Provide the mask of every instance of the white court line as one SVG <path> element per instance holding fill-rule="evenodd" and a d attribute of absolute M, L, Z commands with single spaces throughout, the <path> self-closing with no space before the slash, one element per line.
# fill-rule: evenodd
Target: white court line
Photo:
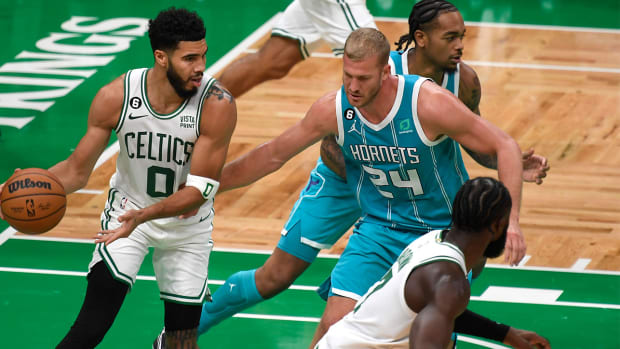
<path fill-rule="evenodd" d="M 520 303 L 543 304 L 555 303 L 562 294 L 564 290 L 520 287 L 488 286 L 486 290 L 478 297 L 478 300 L 488 301 Z"/>
<path fill-rule="evenodd" d="M 486 299 L 482 297 L 475 296 L 471 296 L 469 300 L 474 301 L 512 303 L 545 305 L 590 308 L 611 309 L 620 310 L 620 304 L 591 303 L 554 301 L 541 299 L 537 300 L 533 299 L 526 301 L 522 300 L 506 299 L 497 300 L 491 299 Z M 0 272 L 8 272 L 32 274 L 60 275 L 73 276 L 86 276 L 86 272 L 70 271 L 43 269 L 26 268 L 4 267 L 0 267 Z M 293 285 L 288 289 L 307 291 L 316 291 L 317 287 L 304 285 Z M 138 280 L 155 281 L 155 276 L 147 276 L 139 275 L 135 278 Z M 210 284 L 221 285 L 225 282 L 222 280 L 209 280 Z"/>
<path fill-rule="evenodd" d="M 614 309 L 620 309 L 620 305 L 616 304 L 591 303 L 571 302 L 562 302 L 543 300 L 531 300 L 527 302 L 524 301 L 483 299 L 482 297 L 472 296 L 469 300 L 474 301 L 494 302 L 509 303 L 532 304 L 542 305 L 563 306 L 589 308 Z M 33 274 L 60 275 L 71 276 L 79 276 L 84 277 L 88 273 L 84 272 L 70 271 L 54 270 L 27 268 L 0 267 L 0 272 L 9 272 Z M 294 290 L 311 291 L 315 291 L 318 287 L 301 285 L 293 285 L 290 289 Z M 138 275 L 137 280 L 155 281 L 155 276 L 148 276 Z M 221 285 L 225 282 L 222 280 L 209 280 L 210 284 Z"/>
<path fill-rule="evenodd" d="M 519 262 L 518 266 L 521 267 L 525 266 L 525 265 L 531 258 L 531 256 L 529 255 L 525 255 L 521 261 Z"/>
<path fill-rule="evenodd" d="M 503 349 L 510 348 L 510 347 L 490 342 L 476 338 L 467 336 L 460 334 L 458 334 L 457 339 L 457 343 L 460 342 L 466 342 L 482 346 L 486 348 L 497 349 Z"/>
<path fill-rule="evenodd" d="M 61 270 L 45 269 L 28 268 L 6 267 L 0 267 L 0 272 L 11 272 L 15 273 L 36 274 L 54 275 L 69 276 L 80 276 L 85 277 L 88 272 L 72 271 Z M 294 290 L 305 291 L 315 291 L 319 288 L 315 286 L 299 285 L 291 285 L 288 289 Z M 135 279 L 139 280 L 152 281 L 156 281 L 155 276 L 138 275 Z M 209 285 L 223 285 L 226 280 L 210 279 L 208 281 Z"/>
<path fill-rule="evenodd" d="M 584 270 L 591 261 L 591 259 L 587 258 L 580 258 L 569 268 L 572 270 L 580 270 L 578 271 Z"/>
<path fill-rule="evenodd" d="M 14 237 L 16 232 L 17 232 L 15 229 L 9 226 L 9 227 L 5 229 L 1 234 L 0 232 L 0 246 L 10 238 Z"/>
<path fill-rule="evenodd" d="M 238 313 L 232 316 L 238 318 L 260 319 L 265 320 L 275 320 L 290 321 L 305 322 L 309 322 L 318 323 L 320 320 L 320 318 L 312 317 L 287 316 L 279 315 L 268 315 L 258 314 L 242 313 Z"/>
<path fill-rule="evenodd" d="M 589 27 L 580 27 L 545 25 L 514 24 L 508 23 L 479 22 L 475 21 L 465 21 L 466 26 L 492 27 L 497 28 L 542 30 L 553 31 L 585 32 L 597 33 L 620 34 L 620 29 L 599 28 Z M 408 23 L 408 18 L 386 17 L 374 17 L 376 22 L 389 22 Z"/>
<path fill-rule="evenodd" d="M 543 70 L 570 71 L 589 72 L 600 73 L 620 74 L 620 68 L 605 68 L 601 67 L 579 66 L 558 65 L 542 64 L 519 63 L 511 62 L 472 61 L 462 61 L 470 66 L 482 67 L 505 68 L 518 69 Z M 319 52 L 315 52 L 310 55 L 316 58 L 341 59 L 341 57 L 337 57 L 333 53 Z M 244 53 L 254 53 L 258 51 L 257 49 L 247 49 Z"/>
<path fill-rule="evenodd" d="M 496 302 L 501 303 L 510 303 L 529 304 L 544 305 L 557 306 L 572 307 L 589 308 L 612 309 L 620 310 L 620 305 L 618 304 L 590 303 L 580 302 L 574 302 L 556 301 L 552 302 L 540 301 L 527 301 L 529 302 L 514 300 L 496 300 L 482 299 L 478 296 L 471 296 L 470 301 Z"/>
<path fill-rule="evenodd" d="M 573 273 L 590 274 L 611 275 L 620 276 L 620 271 L 596 270 L 592 269 L 580 270 L 575 270 L 568 268 L 545 267 L 529 266 L 524 266 L 514 267 L 509 265 L 488 263 L 484 268 L 499 269 L 506 269 L 530 271 L 537 271 L 560 272 Z M 23 240 L 31 240 L 57 242 L 91 243 L 95 240 L 90 239 L 72 238 L 49 237 L 42 235 L 16 235 L 12 237 L 12 239 Z M 268 255 L 273 252 L 270 250 L 247 249 L 241 248 L 222 248 L 214 247 L 213 251 Z M 319 257 L 324 258 L 337 259 L 340 255 L 319 253 Z"/>
<path fill-rule="evenodd" d="M 101 190 L 85 189 L 81 189 L 79 190 L 74 192 L 74 193 L 79 194 L 97 194 L 95 195 L 101 194 L 105 191 Z"/>
<path fill-rule="evenodd" d="M 466 64 L 474 66 L 494 67 L 501 68 L 507 68 L 548 70 L 571 71 L 603 73 L 607 73 L 620 74 L 620 68 L 607 68 L 583 66 L 568 66 L 560 65 L 538 64 L 503 62 L 475 61 L 464 61 Z"/>

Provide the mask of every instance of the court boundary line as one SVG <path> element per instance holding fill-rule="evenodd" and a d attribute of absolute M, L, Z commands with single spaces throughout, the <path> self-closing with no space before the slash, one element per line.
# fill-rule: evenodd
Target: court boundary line
<path fill-rule="evenodd" d="M 591 66 L 552 65 L 552 64 L 525 63 L 513 62 L 500 62 L 486 61 L 464 60 L 462 62 L 472 66 L 481 67 L 485 67 L 507 69 L 520 69 L 541 70 L 574 71 L 588 73 L 599 73 L 620 74 L 620 68 L 597 67 Z M 309 57 L 316 58 L 337 59 L 341 59 L 341 57 L 336 56 L 332 53 L 322 52 L 313 52 Z M 249 48 L 244 51 L 246 53 L 253 53 L 258 52 L 258 50 Z"/>
<path fill-rule="evenodd" d="M 464 21 L 465 25 L 467 26 L 488 27 L 513 29 L 528 29 L 535 30 L 558 31 L 583 32 L 594 33 L 620 34 L 620 29 L 608 28 L 584 27 L 577 26 L 573 27 L 569 26 L 542 25 L 511 23 L 481 22 L 483 21 Z M 393 22 L 404 23 L 408 23 L 408 18 L 396 17 L 388 17 L 380 16 L 378 17 L 374 17 L 375 21 Z"/>
<path fill-rule="evenodd" d="M 515 267 L 501 264 L 487 263 L 485 268 L 498 269 L 506 269 L 528 271 L 538 271 L 559 272 L 581 274 L 596 274 L 603 275 L 620 276 L 620 271 L 589 269 L 579 270 L 568 268 L 533 266 L 526 266 L 526 265 Z M 31 240 L 51 242 L 62 242 L 77 243 L 94 244 L 94 240 L 90 239 L 74 238 L 50 237 L 35 235 L 15 235 L 10 239 L 23 240 Z M 270 255 L 273 250 L 246 249 L 240 248 L 214 247 L 212 251 L 221 252 L 240 253 L 266 255 Z M 336 254 L 319 253 L 317 257 L 328 259 L 336 259 L 341 256 Z"/>
<path fill-rule="evenodd" d="M 605 309 L 620 310 L 620 304 L 596 303 L 557 301 L 550 302 L 540 301 L 534 302 L 514 301 L 516 302 L 501 300 L 502 301 L 495 300 L 483 299 L 479 296 L 470 296 L 470 301 L 501 303 L 516 304 L 541 305 L 555 306 L 572 307 L 586 308 Z M 0 272 L 5 272 L 29 274 L 39 274 L 65 276 L 76 276 L 85 277 L 88 272 L 71 271 L 52 269 L 20 268 L 21 267 L 0 267 Z M 316 291 L 317 287 L 304 285 L 294 285 L 288 288 L 291 290 L 308 291 Z M 137 275 L 136 280 L 151 281 L 156 281 L 155 276 Z M 209 284 L 218 285 L 223 285 L 225 281 L 223 280 L 209 280 Z"/>

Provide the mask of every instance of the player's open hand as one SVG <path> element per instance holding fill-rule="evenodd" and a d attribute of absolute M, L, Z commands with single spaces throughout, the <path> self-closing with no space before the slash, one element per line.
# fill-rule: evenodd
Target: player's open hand
<path fill-rule="evenodd" d="M 503 343 L 511 346 L 517 349 L 529 349 L 533 348 L 540 349 L 550 349 L 551 347 L 549 341 L 543 337 L 534 332 L 518 329 L 511 327 L 509 330 Z"/>
<path fill-rule="evenodd" d="M 526 182 L 534 182 L 539 185 L 543 183 L 543 178 L 545 178 L 550 167 L 548 163 L 546 158 L 540 155 L 535 154 L 534 149 L 530 149 L 522 154 L 523 172 L 523 180 Z"/>
<path fill-rule="evenodd" d="M 118 221 L 122 223 L 120 227 L 115 229 L 99 231 L 95 237 L 95 243 L 99 243 L 103 242 L 107 246 L 112 242 L 120 238 L 125 238 L 129 236 L 138 225 L 142 223 L 139 218 L 140 218 L 141 210 L 130 210 L 123 215 L 118 218 Z"/>
<path fill-rule="evenodd" d="M 1 184 L 0 185 L 0 193 L 1 193 L 3 189 L 6 182 L 6 181 Z M 0 219 L 4 220 L 4 216 L 2 212 L 2 210 L 0 210 Z M 15 168 L 13 175 L 22 169 L 18 168 L 16 170 Z M 1 205 L 1 201 L 0 199 L 0 203 Z"/>
<path fill-rule="evenodd" d="M 526 246 L 522 232 L 520 227 L 518 223 L 511 223 L 508 228 L 504 254 L 506 262 L 513 266 L 517 265 L 521 261 L 525 255 L 526 251 Z"/>

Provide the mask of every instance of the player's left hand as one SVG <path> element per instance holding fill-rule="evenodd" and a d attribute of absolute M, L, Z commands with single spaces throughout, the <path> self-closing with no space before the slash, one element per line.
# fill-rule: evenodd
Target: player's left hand
<path fill-rule="evenodd" d="M 515 266 L 522 260 L 525 255 L 526 251 L 526 245 L 519 223 L 510 223 L 508 228 L 504 254 L 505 258 L 505 262 L 509 263 L 510 265 Z"/>
<path fill-rule="evenodd" d="M 550 343 L 547 339 L 541 336 L 534 332 L 530 331 L 523 330 L 510 327 L 510 328 L 503 343 L 508 345 L 517 349 L 529 349 L 533 348 L 542 349 L 551 349 Z"/>
<path fill-rule="evenodd" d="M 99 231 L 95 237 L 95 243 L 99 243 L 103 242 L 107 246 L 112 242 L 120 238 L 125 238 L 129 236 L 138 225 L 142 223 L 139 218 L 141 212 L 138 210 L 130 210 L 123 215 L 118 218 L 118 221 L 122 223 L 120 227 L 115 229 Z"/>
<path fill-rule="evenodd" d="M 533 182 L 539 185 L 543 183 L 543 178 L 545 178 L 550 167 L 546 158 L 540 155 L 534 153 L 534 149 L 530 149 L 522 154 L 523 174 L 523 181 L 528 182 Z"/>

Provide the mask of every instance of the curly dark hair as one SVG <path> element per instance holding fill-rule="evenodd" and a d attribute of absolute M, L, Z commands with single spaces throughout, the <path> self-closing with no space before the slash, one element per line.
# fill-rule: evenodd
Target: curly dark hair
<path fill-rule="evenodd" d="M 467 181 L 456 194 L 453 204 L 453 216 L 452 218 L 453 226 L 467 232 L 477 232 L 489 227 L 495 222 L 506 216 L 510 212 L 512 205 L 512 201 L 509 193 L 507 189 L 501 182 L 489 177 L 478 177 Z"/>
<path fill-rule="evenodd" d="M 185 9 L 171 7 L 171 8 L 161 11 L 154 20 L 149 20 L 149 28 L 148 32 L 153 53 L 156 50 L 170 51 L 175 49 L 180 41 L 198 41 L 205 38 L 206 30 L 203 21 L 196 12 L 191 12 Z"/>

